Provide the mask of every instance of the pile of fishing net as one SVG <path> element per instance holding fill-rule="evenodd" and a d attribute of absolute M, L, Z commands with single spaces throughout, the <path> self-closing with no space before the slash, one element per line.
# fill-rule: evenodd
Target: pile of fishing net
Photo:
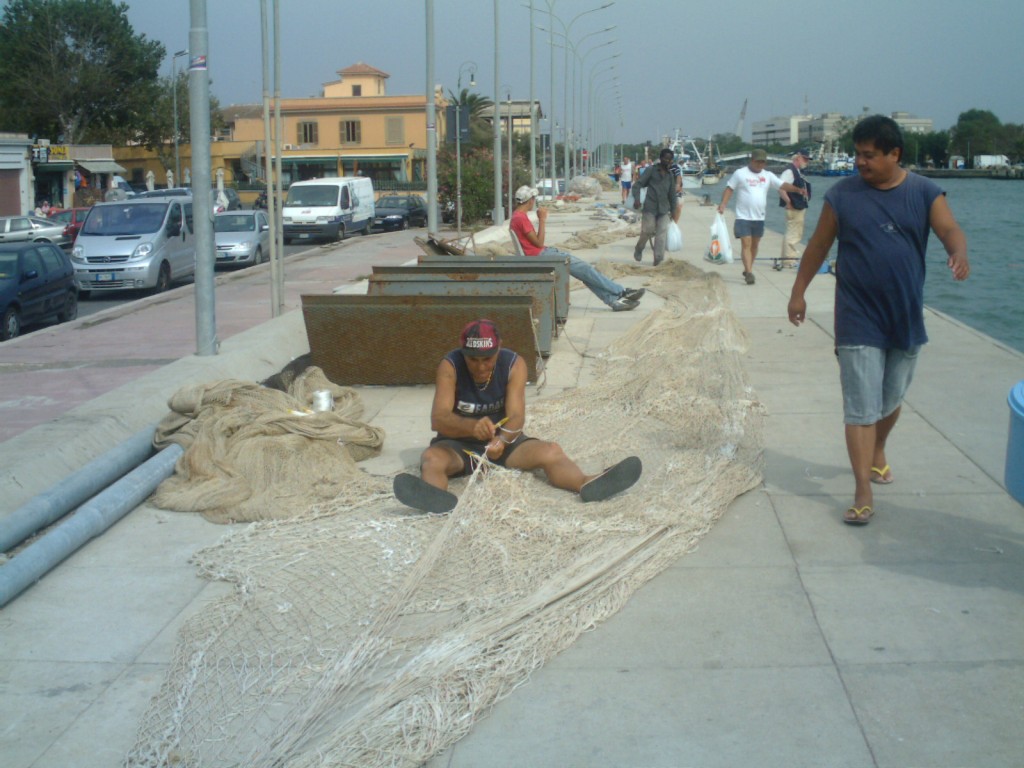
<path fill-rule="evenodd" d="M 423 516 L 400 507 L 390 493 L 391 478 L 368 476 L 353 465 L 337 497 L 299 517 L 255 523 L 195 556 L 205 577 L 233 582 L 234 593 L 186 621 L 166 680 L 143 720 L 128 766 L 418 766 L 460 738 L 498 701 L 526 681 L 533 670 L 622 607 L 634 591 L 695 546 L 735 497 L 760 483 L 763 409 L 747 384 L 740 364 L 746 337 L 729 308 L 723 281 L 679 262 L 667 262 L 649 275 L 648 287 L 668 301 L 603 351 L 583 350 L 598 357 L 592 383 L 544 400 L 529 397 L 527 434 L 558 441 L 585 471 L 593 472 L 633 453 L 643 458 L 644 475 L 631 490 L 603 502 L 587 504 L 531 474 L 486 467 L 452 487 L 461 500 L 449 516 Z"/>
<path fill-rule="evenodd" d="M 181 388 L 169 399 L 170 412 L 157 426 L 153 444 L 159 449 L 175 442 L 185 449 L 175 466 L 175 473 L 160 484 L 150 502 L 157 507 L 184 512 L 200 512 L 209 521 L 221 523 L 254 521 L 296 516 L 313 504 L 334 498 L 352 475 L 359 472 L 355 463 L 378 454 L 385 438 L 383 430 L 362 423 L 363 403 L 355 389 L 332 384 L 318 367 L 311 367 L 288 382 L 287 391 L 231 379 Z M 333 410 L 313 411 L 313 392 L 331 391 L 334 403 Z"/>

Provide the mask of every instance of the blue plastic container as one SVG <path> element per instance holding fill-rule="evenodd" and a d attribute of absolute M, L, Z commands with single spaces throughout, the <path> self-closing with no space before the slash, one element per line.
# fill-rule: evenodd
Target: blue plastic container
<path fill-rule="evenodd" d="M 1019 503 L 1024 504 L 1024 380 L 1011 388 L 1008 398 L 1008 402 L 1010 410 L 1010 420 L 1004 483 L 1009 492 Z"/>

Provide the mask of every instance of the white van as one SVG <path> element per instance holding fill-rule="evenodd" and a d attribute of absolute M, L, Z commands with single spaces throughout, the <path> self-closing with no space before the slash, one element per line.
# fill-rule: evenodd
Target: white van
<path fill-rule="evenodd" d="M 288 244 L 295 240 L 341 240 L 347 234 L 360 231 L 364 234 L 368 232 L 374 217 L 374 191 L 371 179 L 363 177 L 333 177 L 294 182 L 289 188 L 283 211 L 283 243 Z"/>
<path fill-rule="evenodd" d="M 93 290 L 154 289 L 158 292 L 164 291 L 175 281 L 194 275 L 196 258 L 193 223 L 193 198 L 179 197 L 150 198 L 140 197 L 130 200 L 102 203 L 93 206 L 75 242 L 71 255 L 76 281 L 83 297 Z"/>

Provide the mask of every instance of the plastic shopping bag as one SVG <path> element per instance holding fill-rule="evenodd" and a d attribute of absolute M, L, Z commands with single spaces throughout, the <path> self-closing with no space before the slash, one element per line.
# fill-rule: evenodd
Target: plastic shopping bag
<path fill-rule="evenodd" d="M 716 213 L 715 219 L 710 229 L 711 239 L 708 250 L 705 255 L 705 259 L 714 263 L 732 263 L 733 259 L 730 235 L 724 218 L 720 213 Z"/>
<path fill-rule="evenodd" d="M 683 246 L 683 240 L 681 231 L 678 225 L 674 220 L 669 223 L 667 234 L 666 249 L 669 252 L 677 252 L 682 250 Z"/>

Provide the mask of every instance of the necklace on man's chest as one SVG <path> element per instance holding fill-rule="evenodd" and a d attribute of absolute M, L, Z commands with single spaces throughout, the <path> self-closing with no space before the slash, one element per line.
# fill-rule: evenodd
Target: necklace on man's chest
<path fill-rule="evenodd" d="M 494 369 L 492 368 L 488 375 L 486 381 L 482 384 L 474 381 L 479 391 L 482 391 L 487 389 L 491 381 L 493 375 Z"/>

